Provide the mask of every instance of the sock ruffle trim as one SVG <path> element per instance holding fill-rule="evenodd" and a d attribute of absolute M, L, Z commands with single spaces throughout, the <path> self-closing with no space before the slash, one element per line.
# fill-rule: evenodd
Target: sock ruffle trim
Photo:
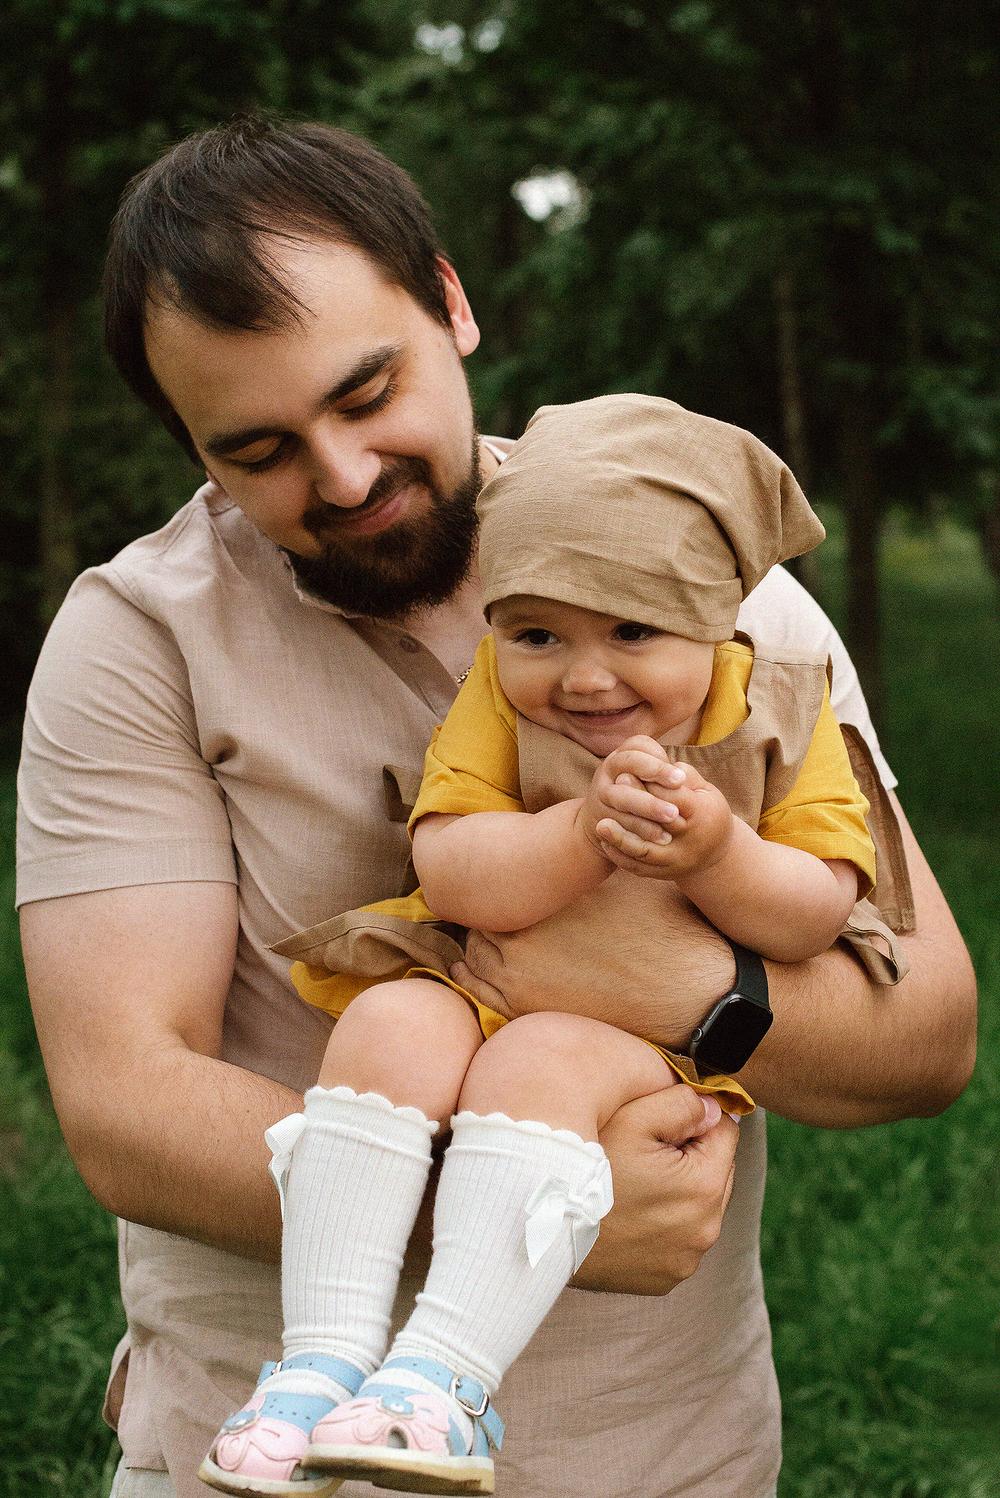
<path fill-rule="evenodd" d="M 576 1148 L 596 1161 L 605 1160 L 605 1151 L 598 1141 L 586 1141 L 575 1132 L 567 1129 L 554 1128 L 542 1121 L 528 1120 L 514 1120 L 502 1112 L 495 1112 L 485 1115 L 479 1115 L 469 1111 L 463 1111 L 451 1117 L 451 1125 L 453 1130 L 459 1127 L 463 1129 L 506 1127 L 522 1133 L 538 1137 L 549 1137 Z"/>
<path fill-rule="evenodd" d="M 418 1108 L 406 1105 L 397 1105 L 383 1095 L 373 1092 L 357 1093 L 348 1086 L 341 1085 L 328 1089 L 317 1085 L 307 1090 L 304 1096 L 304 1104 L 308 1115 L 310 1104 L 314 1110 L 329 1102 L 342 1102 L 367 1106 L 381 1112 L 394 1114 L 400 1118 L 427 1127 L 432 1135 L 438 1132 L 439 1124 L 431 1120 Z"/>

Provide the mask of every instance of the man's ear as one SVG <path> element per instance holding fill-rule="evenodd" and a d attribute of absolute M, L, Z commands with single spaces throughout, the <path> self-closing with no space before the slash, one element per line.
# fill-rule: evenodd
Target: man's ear
<path fill-rule="evenodd" d="M 464 290 L 453 266 L 442 256 L 437 256 L 437 263 L 456 346 L 460 356 L 465 357 L 479 347 L 480 333 Z"/>

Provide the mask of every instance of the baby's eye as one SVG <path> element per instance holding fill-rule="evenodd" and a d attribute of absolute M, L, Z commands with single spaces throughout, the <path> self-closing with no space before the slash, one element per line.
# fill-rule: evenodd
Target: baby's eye
<path fill-rule="evenodd" d="M 614 633 L 616 638 L 624 642 L 631 643 L 637 642 L 655 637 L 663 632 L 653 627 L 634 621 L 624 621 L 616 627 Z"/>
<path fill-rule="evenodd" d="M 531 628 L 522 630 L 515 638 L 517 643 L 523 643 L 536 648 L 544 647 L 554 642 L 555 636 L 549 631 L 542 628 Z"/>

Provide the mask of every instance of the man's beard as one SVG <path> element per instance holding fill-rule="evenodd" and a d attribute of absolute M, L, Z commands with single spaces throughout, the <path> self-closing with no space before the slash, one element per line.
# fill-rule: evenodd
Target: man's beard
<path fill-rule="evenodd" d="M 305 513 L 302 525 L 323 545 L 323 552 L 314 558 L 285 551 L 292 569 L 305 591 L 350 613 L 379 618 L 404 616 L 445 602 L 469 575 L 477 531 L 476 501 L 481 484 L 478 438 L 474 433 L 469 472 L 455 490 L 445 495 L 433 485 L 429 465 L 421 458 L 403 458 L 380 474 L 363 504 L 346 512 L 326 503 Z M 429 509 L 418 517 L 402 519 L 381 532 L 368 536 L 354 536 L 341 521 L 341 514 L 357 518 L 413 482 L 422 486 L 430 498 Z"/>

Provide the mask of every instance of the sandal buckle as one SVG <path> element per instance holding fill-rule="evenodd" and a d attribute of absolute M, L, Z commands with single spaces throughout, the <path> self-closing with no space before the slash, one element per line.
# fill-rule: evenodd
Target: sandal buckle
<path fill-rule="evenodd" d="M 481 1418 L 486 1412 L 490 1404 L 490 1396 L 483 1386 L 479 1385 L 482 1392 L 482 1403 L 477 1407 L 460 1393 L 459 1388 L 460 1384 L 466 1381 L 467 1376 L 455 1374 L 452 1379 L 449 1392 L 463 1411 L 473 1418 Z"/>

